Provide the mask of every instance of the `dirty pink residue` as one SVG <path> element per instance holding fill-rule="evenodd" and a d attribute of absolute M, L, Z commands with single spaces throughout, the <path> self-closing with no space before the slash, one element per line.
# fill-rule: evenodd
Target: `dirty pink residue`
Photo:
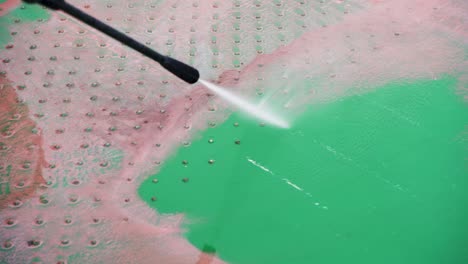
<path fill-rule="evenodd" d="M 0 173 L 1 177 L 0 182 L 0 209 L 4 208 L 8 206 L 15 207 L 20 204 L 22 200 L 30 199 L 36 195 L 36 190 L 40 185 L 45 183 L 42 169 L 48 166 L 44 159 L 44 153 L 40 131 L 33 133 L 36 123 L 30 119 L 27 106 L 18 100 L 17 94 L 11 83 L 5 78 L 0 78 L 0 96 L 1 100 L 0 109 L 0 123 L 1 127 L 0 142 L 0 154 L 2 157 L 0 160 Z"/>
<path fill-rule="evenodd" d="M 287 45 L 279 48 L 273 53 L 258 56 L 241 71 L 225 71 L 219 79 L 222 84 L 242 90 L 246 83 L 261 83 L 265 88 L 261 91 L 271 96 L 270 99 L 290 111 L 289 115 L 293 118 L 311 103 L 325 103 L 343 96 L 362 93 L 391 81 L 423 78 L 436 79 L 443 74 L 451 74 L 458 77 L 460 81 L 460 93 L 468 94 L 463 85 L 468 81 L 467 66 L 461 47 L 467 45 L 468 23 L 465 15 L 468 10 L 468 4 L 455 1 L 373 1 L 367 10 L 345 17 L 342 22 L 307 32 Z"/>
<path fill-rule="evenodd" d="M 0 4 L 0 16 L 2 16 L 6 14 L 10 11 L 19 6 L 21 2 L 21 0 L 8 0 Z"/>
<path fill-rule="evenodd" d="M 73 255 L 82 263 L 221 263 L 217 257 L 203 254 L 183 238 L 180 223 L 185 220 L 183 215 L 159 215 L 138 198 L 137 188 L 148 175 L 154 172 L 175 149 L 189 143 L 197 132 L 225 120 L 231 109 L 199 85 L 188 86 L 164 71 L 153 62 L 60 13 L 54 13 L 49 22 L 13 25 L 11 29 L 19 32 L 1 53 L 2 67 L 18 89 L 17 96 L 26 103 L 29 109 L 28 115 L 42 135 L 43 155 L 49 166 L 40 169 L 46 187 L 35 189 L 33 195 L 21 198 L 20 206 L 2 209 L 1 222 L 13 225 L 0 229 L 0 245 L 7 241 L 15 246 L 4 254 L 8 261 L 27 262 L 38 256 L 47 264 Z M 251 97 L 262 94 L 283 111 L 294 117 L 312 103 L 323 103 L 351 94 L 361 93 L 391 80 L 421 78 L 438 78 L 441 74 L 450 73 L 466 81 L 466 63 L 462 56 L 466 41 L 467 24 L 463 15 L 468 8 L 462 1 L 427 0 L 423 1 L 327 1 L 323 3 L 300 1 L 260 4 L 251 1 L 219 2 L 165 1 L 155 4 L 138 1 L 69 1 L 161 52 L 194 64 L 201 72 L 203 77 Z M 40 163 L 37 159 L 31 163 L 31 169 Z"/>

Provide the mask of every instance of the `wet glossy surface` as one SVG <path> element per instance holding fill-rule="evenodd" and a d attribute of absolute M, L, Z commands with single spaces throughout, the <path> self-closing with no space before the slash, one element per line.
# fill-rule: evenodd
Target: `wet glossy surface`
<path fill-rule="evenodd" d="M 464 205 L 468 202 L 465 160 L 468 139 L 464 128 L 468 121 L 468 110 L 461 99 L 455 95 L 456 79 L 448 77 L 438 80 L 425 80 L 389 85 L 365 95 L 348 97 L 334 103 L 311 107 L 288 131 L 260 125 L 235 115 L 218 128 L 209 129 L 189 146 L 181 148 L 176 155 L 168 160 L 159 173 L 147 179 L 138 192 L 148 204 L 162 213 L 186 213 L 187 238 L 202 250 L 213 250 L 226 261 L 236 263 L 437 263 L 445 261 L 461 264 L 467 260 L 464 250 L 468 235 L 463 223 L 468 220 Z"/>

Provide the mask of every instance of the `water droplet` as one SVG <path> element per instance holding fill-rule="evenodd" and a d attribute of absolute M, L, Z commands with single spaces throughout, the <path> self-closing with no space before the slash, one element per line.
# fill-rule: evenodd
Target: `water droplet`
<path fill-rule="evenodd" d="M 13 247 L 13 243 L 9 240 L 8 240 L 4 242 L 3 241 L 2 247 L 5 249 L 9 249 Z"/>
<path fill-rule="evenodd" d="M 23 202 L 17 199 L 13 201 L 10 205 L 10 207 L 17 208 L 21 206 L 22 206 Z"/>
<path fill-rule="evenodd" d="M 55 144 L 50 147 L 54 150 L 58 150 L 62 148 L 61 147 L 59 144 Z"/>
<path fill-rule="evenodd" d="M 37 217 L 35 220 L 35 224 L 39 226 L 43 224 L 44 222 L 44 221 L 41 217 Z"/>
<path fill-rule="evenodd" d="M 39 199 L 39 200 L 42 205 L 43 203 L 44 205 L 49 203 L 49 200 L 46 195 L 41 195 Z"/>
<path fill-rule="evenodd" d="M 77 179 L 75 179 L 71 181 L 72 185 L 76 185 L 75 186 L 80 184 L 80 181 Z M 82 161 L 81 164 L 83 164 Z"/>
<path fill-rule="evenodd" d="M 68 199 L 70 203 L 76 203 L 78 200 L 78 196 L 74 194 L 73 194 L 69 196 Z"/>
<path fill-rule="evenodd" d="M 35 239 L 31 239 L 33 240 L 28 240 L 27 243 L 28 247 L 37 247 L 41 245 L 42 243 L 42 241 Z"/>
<path fill-rule="evenodd" d="M 31 162 L 27 161 L 23 163 L 22 167 L 25 169 L 29 169 L 31 165 Z"/>
<path fill-rule="evenodd" d="M 72 223 L 72 221 L 71 217 L 65 217 L 64 222 L 64 224 L 68 225 Z"/>
<path fill-rule="evenodd" d="M 8 226 L 12 226 L 16 224 L 16 221 L 12 218 L 7 218 L 5 221 L 5 225 Z"/>

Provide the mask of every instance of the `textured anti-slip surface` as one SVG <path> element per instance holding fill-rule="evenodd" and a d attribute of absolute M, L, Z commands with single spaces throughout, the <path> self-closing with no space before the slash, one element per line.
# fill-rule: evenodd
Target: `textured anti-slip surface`
<path fill-rule="evenodd" d="M 468 5 L 464 0 L 334 0 L 126 1 L 67 1 L 157 50 L 199 68 L 202 78 L 272 108 L 292 123 L 289 130 L 278 129 L 236 113 L 236 109 L 199 84 L 187 85 L 162 69 L 159 65 L 66 15 L 14 0 L 0 1 L 0 263 L 344 263 L 466 263 L 468 258 L 463 248 L 468 242 L 466 202 L 467 172 L 467 95 Z"/>

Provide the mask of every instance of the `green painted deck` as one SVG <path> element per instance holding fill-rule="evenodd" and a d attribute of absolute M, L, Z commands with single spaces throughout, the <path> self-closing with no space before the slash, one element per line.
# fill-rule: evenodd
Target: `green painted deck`
<path fill-rule="evenodd" d="M 329 104 L 312 106 L 289 130 L 269 128 L 234 114 L 223 124 L 206 131 L 188 147 L 183 147 L 162 165 L 161 170 L 142 184 L 138 193 L 151 206 L 163 214 L 185 213 L 186 217 L 187 239 L 200 249 L 218 254 L 223 260 L 238 264 L 269 263 L 464 263 L 468 262 L 465 247 L 468 243 L 467 212 L 465 206 L 468 202 L 468 172 L 466 163 L 468 111 L 462 98 L 455 94 L 457 79 L 446 77 L 440 80 L 421 80 L 389 84 L 373 92 L 348 97 Z"/>

